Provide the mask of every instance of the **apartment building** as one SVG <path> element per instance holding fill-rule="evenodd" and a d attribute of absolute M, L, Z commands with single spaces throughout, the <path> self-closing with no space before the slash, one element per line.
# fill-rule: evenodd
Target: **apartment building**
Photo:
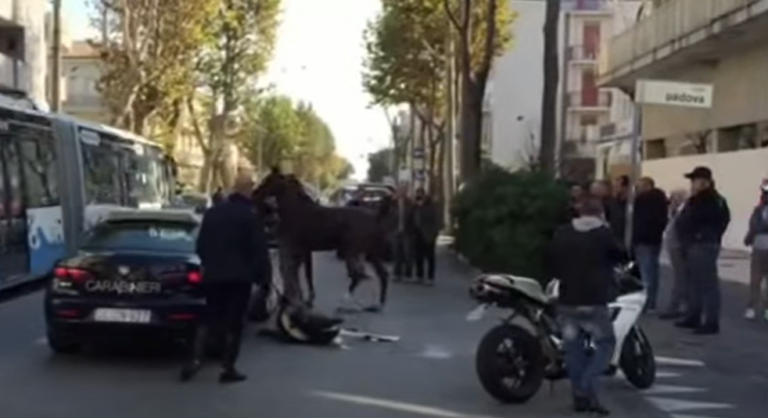
<path fill-rule="evenodd" d="M 31 99 L 43 107 L 46 100 L 46 85 L 47 65 L 45 35 L 45 17 L 48 4 L 46 0 L 0 0 L 0 87 L 22 91 L 26 93 Z"/>
<path fill-rule="evenodd" d="M 740 248 L 750 214 L 758 197 L 758 187 L 762 178 L 768 175 L 768 54 L 768 0 L 668 0 L 655 2 L 649 13 L 627 30 L 611 39 L 601 61 L 599 85 L 618 88 L 633 96 L 636 80 L 649 79 L 708 84 L 713 86 L 713 103 L 710 109 L 696 109 L 655 105 L 642 105 L 642 172 L 654 178 L 663 189 L 688 188 L 683 173 L 698 165 L 707 165 L 714 171 L 718 188 L 729 201 L 733 220 L 724 240 L 724 246 Z"/>
<path fill-rule="evenodd" d="M 601 48 L 605 39 L 633 20 L 640 7 L 641 1 L 595 0 L 563 0 L 560 24 L 560 49 L 561 64 L 558 107 L 558 131 L 560 164 L 565 176 L 582 180 L 593 177 L 595 170 L 594 159 L 599 139 L 600 126 L 610 123 L 615 96 L 613 88 L 602 88 L 597 85 L 598 66 Z M 489 91 L 490 158 L 496 163 L 514 169 L 526 166 L 534 160 L 538 150 L 541 115 L 541 97 L 543 86 L 543 28 L 547 3 L 542 0 L 513 0 L 511 6 L 520 15 L 513 26 L 515 41 L 513 48 L 496 61 Z"/>
<path fill-rule="evenodd" d="M 73 116 L 98 123 L 109 124 L 111 119 L 108 109 L 103 105 L 97 87 L 102 74 L 102 64 L 99 51 L 88 41 L 73 41 L 70 47 L 63 50 L 61 70 L 63 91 L 62 98 L 62 108 L 64 112 Z"/>

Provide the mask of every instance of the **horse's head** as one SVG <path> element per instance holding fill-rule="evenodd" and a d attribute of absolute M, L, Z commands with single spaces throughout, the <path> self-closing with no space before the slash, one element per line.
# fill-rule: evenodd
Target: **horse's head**
<path fill-rule="evenodd" d="M 252 196 L 255 204 L 260 207 L 265 207 L 269 198 L 273 198 L 278 205 L 289 205 L 297 203 L 307 203 L 313 201 L 306 192 L 301 182 L 293 174 L 283 174 L 279 169 L 275 168 L 265 177 L 254 191 Z"/>

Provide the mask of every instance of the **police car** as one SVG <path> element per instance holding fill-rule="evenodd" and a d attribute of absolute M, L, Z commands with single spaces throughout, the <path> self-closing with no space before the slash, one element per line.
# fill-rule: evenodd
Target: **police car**
<path fill-rule="evenodd" d="M 195 238 L 201 217 L 188 210 L 157 210 L 117 209 L 110 212 L 87 233 L 76 254 L 57 263 L 53 270 L 53 277 L 45 291 L 44 306 L 48 345 L 54 353 L 74 353 L 87 343 L 120 340 L 129 341 L 142 336 L 170 337 L 174 339 L 190 339 L 201 319 L 205 303 L 201 288 L 203 280 L 199 260 L 195 253 Z"/>

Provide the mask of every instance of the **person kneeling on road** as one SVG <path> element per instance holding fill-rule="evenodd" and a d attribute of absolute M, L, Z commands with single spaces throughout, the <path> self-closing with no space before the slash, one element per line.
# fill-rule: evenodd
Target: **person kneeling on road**
<path fill-rule="evenodd" d="M 245 380 L 247 376 L 237 371 L 235 365 L 239 352 L 244 324 L 253 284 L 265 285 L 273 277 L 264 225 L 249 196 L 254 185 L 250 175 L 242 174 L 236 179 L 234 191 L 227 200 L 209 209 L 204 216 L 197 240 L 197 252 L 202 262 L 203 282 L 206 300 L 206 323 L 196 335 L 188 361 L 183 368 L 181 374 L 182 382 L 191 379 L 200 368 L 209 328 L 222 349 L 222 361 L 223 371 L 219 379 L 221 383 L 233 383 Z"/>
<path fill-rule="evenodd" d="M 589 412 L 604 416 L 610 413 L 599 401 L 597 394 L 597 380 L 607 371 L 616 342 L 608 305 L 616 298 L 618 291 L 612 270 L 617 264 L 626 260 L 626 253 L 604 220 L 602 204 L 598 198 L 588 196 L 578 207 L 578 217 L 556 230 L 548 255 L 549 276 L 560 280 L 558 309 L 564 343 L 566 366 L 573 390 L 574 408 L 577 412 Z M 594 352 L 590 355 L 586 350 L 588 340 L 594 343 Z"/>

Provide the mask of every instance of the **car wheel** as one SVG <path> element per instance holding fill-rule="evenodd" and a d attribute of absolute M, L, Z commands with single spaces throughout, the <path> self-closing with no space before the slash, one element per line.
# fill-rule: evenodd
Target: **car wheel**
<path fill-rule="evenodd" d="M 53 353 L 64 355 L 74 354 L 80 351 L 82 347 L 80 343 L 74 341 L 70 338 L 66 337 L 55 331 L 49 330 L 47 333 L 47 342 L 49 347 Z"/>

